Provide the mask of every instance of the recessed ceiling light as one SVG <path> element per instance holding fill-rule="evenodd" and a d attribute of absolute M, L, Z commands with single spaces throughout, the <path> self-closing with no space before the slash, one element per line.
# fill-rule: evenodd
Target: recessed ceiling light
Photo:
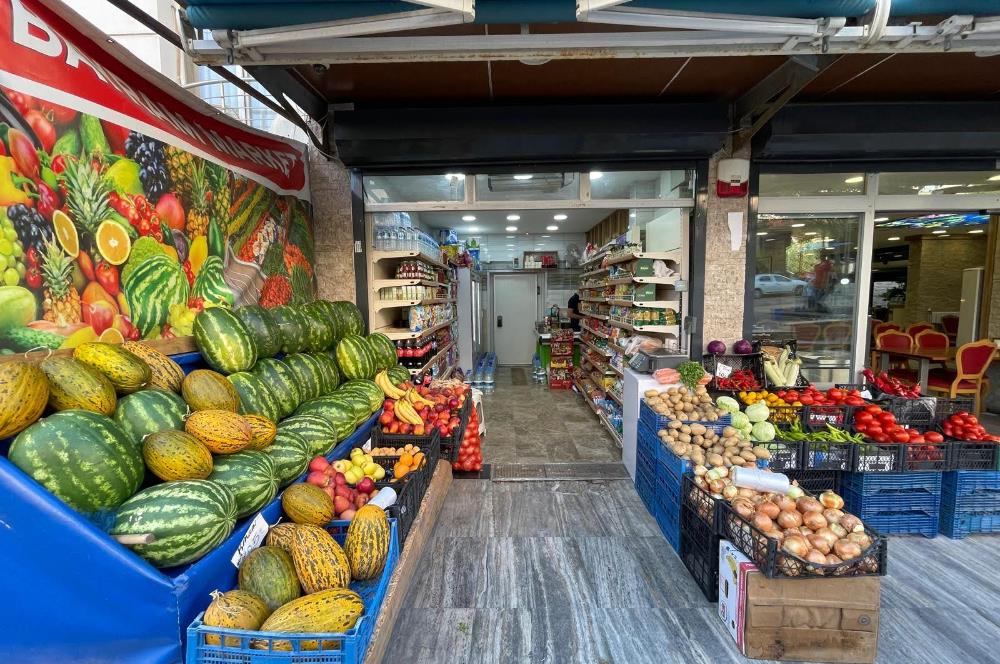
<path fill-rule="evenodd" d="M 988 178 L 988 181 L 1000 181 L 1000 174 Z"/>
<path fill-rule="evenodd" d="M 757 232 L 756 235 L 759 236 L 765 236 L 769 233 L 765 232 Z"/>
<path fill-rule="evenodd" d="M 469 222 L 476 221 L 476 216 L 472 215 L 466 215 L 462 216 L 462 221 Z"/>
<path fill-rule="evenodd" d="M 850 282 L 849 278 L 844 277 L 846 278 L 841 278 L 840 283 L 840 284 L 845 285 L 849 284 Z"/>
<path fill-rule="evenodd" d="M 547 234 L 544 234 L 540 237 L 547 238 L 551 237 L 551 236 Z"/>
<path fill-rule="evenodd" d="M 805 224 L 803 223 L 798 223 L 790 225 L 793 228 L 800 228 L 805 226 Z"/>
<path fill-rule="evenodd" d="M 878 217 L 874 219 L 875 222 L 879 222 L 888 221 L 889 218 L 887 217 Z"/>
<path fill-rule="evenodd" d="M 512 239 L 516 236 L 510 235 L 506 235 L 508 236 L 504 236 L 508 239 Z"/>
<path fill-rule="evenodd" d="M 817 235 L 817 232 L 807 232 L 803 234 L 806 236 L 810 236 Z"/>
<path fill-rule="evenodd" d="M 850 184 L 854 184 L 863 182 L 864 178 L 863 176 L 854 176 L 848 178 L 844 180 L 845 183 Z"/>
<path fill-rule="evenodd" d="M 970 229 L 969 234 L 980 234 L 984 232 L 984 230 L 982 229 L 977 229 L 973 230 L 971 230 Z"/>
<path fill-rule="evenodd" d="M 887 241 L 899 241 L 901 238 L 898 236 L 895 236 L 887 238 Z"/>
<path fill-rule="evenodd" d="M 553 219 L 557 221 L 562 221 L 567 219 L 568 218 L 566 214 L 558 214 L 554 215 Z"/>
<path fill-rule="evenodd" d="M 506 216 L 506 220 L 509 221 L 516 221 L 520 220 L 520 216 L 516 214 L 511 214 Z"/>
<path fill-rule="evenodd" d="M 478 227 L 474 226 L 469 226 L 467 229 L 468 232 L 478 232 Z"/>
<path fill-rule="evenodd" d="M 551 231 L 555 231 L 559 230 L 559 227 L 555 225 L 551 225 L 546 227 L 546 230 Z"/>
<path fill-rule="evenodd" d="M 636 217 L 636 213 L 635 212 L 631 212 L 629 216 L 630 218 L 634 218 Z"/>
<path fill-rule="evenodd" d="M 516 180 L 529 180 L 533 178 L 533 174 L 516 174 L 512 177 Z"/>
<path fill-rule="evenodd" d="M 593 180 L 599 179 L 603 177 L 603 172 L 597 171 L 591 171 L 589 175 L 590 175 L 590 179 Z"/>
<path fill-rule="evenodd" d="M 508 232 L 514 232 L 518 230 L 518 226 L 508 226 L 504 229 Z"/>
<path fill-rule="evenodd" d="M 465 174 L 457 173 L 449 173 L 444 176 L 448 179 L 453 179 L 461 181 L 465 179 Z"/>
<path fill-rule="evenodd" d="M 505 246 L 511 248 L 517 246 L 514 244 L 508 244 Z"/>
<path fill-rule="evenodd" d="M 947 234 L 947 231 L 945 230 L 936 230 L 931 232 L 933 233 L 931 234 L 938 235 L 942 235 Z"/>
<path fill-rule="evenodd" d="M 775 238 L 769 238 L 764 241 L 766 242 L 770 242 L 775 241 Z"/>

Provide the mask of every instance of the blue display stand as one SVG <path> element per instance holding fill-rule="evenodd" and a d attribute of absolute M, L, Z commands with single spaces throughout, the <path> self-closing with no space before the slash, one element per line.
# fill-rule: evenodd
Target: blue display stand
<path fill-rule="evenodd" d="M 187 627 L 209 603 L 211 590 L 235 587 L 237 570 L 230 560 L 250 526 L 252 516 L 238 522 L 231 536 L 208 555 L 188 566 L 159 570 L 114 540 L 99 527 L 68 507 L 4 458 L 0 456 L 0 560 L 4 561 L 0 584 L 0 624 L 7 625 L 0 643 L 3 662 L 50 664 L 58 661 L 154 664 L 182 662 Z M 331 460 L 346 456 L 351 448 L 366 443 L 380 412 L 372 416 L 328 455 Z M 282 515 L 278 497 L 260 512 L 271 525 Z M 188 371 L 201 365 L 197 352 L 174 357 Z"/>

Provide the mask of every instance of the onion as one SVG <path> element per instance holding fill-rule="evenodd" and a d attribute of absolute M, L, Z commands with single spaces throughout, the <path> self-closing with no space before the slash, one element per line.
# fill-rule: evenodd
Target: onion
<path fill-rule="evenodd" d="M 757 508 L 758 513 L 766 514 L 772 520 L 777 518 L 780 512 L 780 510 L 778 506 L 772 502 L 762 502 Z"/>
<path fill-rule="evenodd" d="M 704 465 L 696 465 L 693 470 L 694 475 L 699 476 L 699 477 L 707 474 L 708 470 Z"/>
<path fill-rule="evenodd" d="M 813 498 L 806 496 L 804 496 L 796 500 L 796 507 L 798 511 L 804 514 L 813 511 L 821 512 L 824 508 L 820 502 Z"/>
<path fill-rule="evenodd" d="M 842 509 L 844 506 L 844 501 L 842 497 L 832 491 L 827 490 L 820 495 L 819 500 L 823 505 L 825 507 L 835 509 Z"/>
<path fill-rule="evenodd" d="M 703 476 L 695 475 L 693 480 L 696 485 L 703 490 L 708 491 L 708 483 Z"/>
<path fill-rule="evenodd" d="M 759 494 L 752 489 L 744 487 L 739 489 L 739 496 L 750 498 Z"/>
<path fill-rule="evenodd" d="M 721 494 L 722 490 L 725 488 L 725 484 L 719 479 L 709 481 L 709 489 L 712 494 Z"/>
<path fill-rule="evenodd" d="M 818 534 L 814 534 L 807 537 L 807 539 L 812 547 L 816 550 L 821 552 L 825 555 L 830 553 L 832 546 L 831 542 L 826 538 Z"/>
<path fill-rule="evenodd" d="M 846 539 L 838 539 L 834 546 L 834 553 L 843 560 L 848 561 L 858 557 L 861 555 L 861 547 L 856 543 Z"/>
<path fill-rule="evenodd" d="M 787 495 L 792 501 L 797 500 L 803 496 L 804 492 L 801 488 L 796 485 L 791 485 L 787 491 Z"/>
<path fill-rule="evenodd" d="M 802 536 L 802 534 L 798 528 L 789 528 L 781 531 L 784 537 Z"/>
<path fill-rule="evenodd" d="M 726 466 L 721 466 L 713 469 L 719 474 L 719 478 L 725 478 L 729 476 L 729 470 Z"/>
<path fill-rule="evenodd" d="M 705 475 L 706 479 L 710 482 L 720 480 L 723 476 L 718 472 L 718 468 L 713 467 L 713 468 L 707 471 Z"/>
<path fill-rule="evenodd" d="M 845 530 L 847 532 L 864 532 L 864 527 L 862 521 L 856 516 L 852 514 L 845 514 L 842 518 L 839 523 Z"/>
<path fill-rule="evenodd" d="M 743 518 L 748 520 L 753 517 L 754 510 L 752 505 L 748 500 L 737 498 L 732 503 L 733 510 Z"/>
<path fill-rule="evenodd" d="M 777 540 L 779 544 L 783 541 L 785 536 L 783 532 L 776 529 L 772 529 L 764 532 L 765 536 Z"/>
<path fill-rule="evenodd" d="M 832 532 L 835 533 L 838 539 L 845 538 L 848 531 L 844 528 L 842 524 L 830 524 L 829 527 Z"/>
<path fill-rule="evenodd" d="M 827 549 L 831 551 L 835 543 L 839 538 L 837 534 L 832 531 L 829 527 L 820 529 L 816 532 L 816 536 L 821 537 L 826 540 L 828 544 Z"/>
<path fill-rule="evenodd" d="M 823 516 L 823 514 L 817 511 L 811 511 L 804 514 L 803 519 L 803 524 L 808 528 L 815 531 L 828 526 L 828 520 Z"/>
<path fill-rule="evenodd" d="M 830 565 L 839 564 L 843 562 L 843 560 L 837 556 L 833 554 L 827 555 L 827 559 L 826 563 Z"/>
<path fill-rule="evenodd" d="M 773 520 L 766 515 L 758 512 L 752 517 L 752 524 L 759 530 L 765 532 L 765 533 L 773 528 Z"/>
<path fill-rule="evenodd" d="M 782 550 L 793 555 L 801 558 L 807 555 L 809 551 L 809 543 L 801 536 L 787 536 L 782 543 Z"/>
<path fill-rule="evenodd" d="M 814 532 L 810 529 L 803 525 L 798 527 L 798 529 L 800 533 L 804 536 L 808 536 L 814 534 Z"/>
<path fill-rule="evenodd" d="M 852 532 L 848 534 L 847 539 L 857 544 L 863 552 L 866 550 L 873 544 L 871 539 L 865 532 Z"/>
<path fill-rule="evenodd" d="M 844 514 L 843 510 L 837 509 L 827 508 L 822 513 L 824 517 L 830 523 L 839 523 Z"/>
<path fill-rule="evenodd" d="M 805 558 L 808 562 L 816 564 L 825 565 L 826 563 L 826 555 L 820 551 L 815 549 L 813 549 L 808 551 Z"/>
<path fill-rule="evenodd" d="M 777 503 L 781 511 L 788 511 L 792 512 L 796 511 L 796 506 L 795 501 L 785 496 L 782 496 Z"/>
<path fill-rule="evenodd" d="M 777 523 L 782 529 L 795 528 L 799 527 L 802 523 L 802 517 L 798 512 L 781 510 L 777 518 Z"/>
<path fill-rule="evenodd" d="M 733 485 L 728 485 L 724 487 L 722 493 L 723 497 L 728 500 L 731 500 L 737 496 L 738 492 L 738 488 Z"/>

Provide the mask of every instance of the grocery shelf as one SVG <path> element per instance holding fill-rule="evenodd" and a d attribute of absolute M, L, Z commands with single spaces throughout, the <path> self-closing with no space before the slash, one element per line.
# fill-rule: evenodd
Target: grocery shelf
<path fill-rule="evenodd" d="M 611 353 L 610 353 L 605 349 L 599 347 L 581 338 L 581 342 L 586 346 L 606 357 L 610 357 Z"/>
<path fill-rule="evenodd" d="M 600 251 L 590 258 L 580 263 L 580 267 L 590 265 L 603 259 L 607 254 L 607 250 Z"/>
<path fill-rule="evenodd" d="M 623 377 L 623 370 L 622 370 L 615 366 L 610 362 L 608 362 L 607 367 L 612 371 L 621 377 Z"/>
<path fill-rule="evenodd" d="M 607 264 L 610 265 L 641 259 L 648 259 L 678 262 L 682 260 L 681 250 L 678 249 L 665 252 L 628 252 L 608 257 Z"/>
<path fill-rule="evenodd" d="M 675 325 L 671 326 L 663 326 L 649 325 L 636 327 L 631 324 L 609 318 L 609 324 L 620 328 L 639 333 L 670 334 L 676 335 L 679 334 L 679 326 Z"/>
<path fill-rule="evenodd" d="M 616 285 L 636 283 L 645 284 L 674 285 L 679 277 L 675 276 L 663 277 L 641 276 L 640 277 L 632 276 L 613 279 L 607 281 L 607 285 Z"/>
<path fill-rule="evenodd" d="M 622 398 L 618 395 L 617 395 L 613 390 L 609 389 L 605 391 L 606 395 L 621 405 L 622 403 Z"/>
<path fill-rule="evenodd" d="M 376 263 L 383 260 L 402 259 L 417 258 L 427 263 L 446 270 L 450 267 L 439 259 L 436 259 L 418 251 L 394 251 L 376 250 L 371 253 L 371 260 Z"/>
<path fill-rule="evenodd" d="M 598 269 L 582 273 L 580 276 L 583 278 L 604 273 L 609 271 L 610 268 L 604 267 Z"/>
<path fill-rule="evenodd" d="M 416 332 L 403 328 L 386 327 L 374 330 L 385 335 L 391 340 L 400 340 L 420 338 L 444 328 L 454 323 L 457 319 L 453 318 L 428 329 Z"/>
<path fill-rule="evenodd" d="M 603 412 L 597 412 L 598 416 L 602 423 L 612 436 L 615 441 L 620 448 L 622 445 L 622 436 L 611 424 Z"/>
<path fill-rule="evenodd" d="M 427 362 L 421 368 L 413 368 L 409 369 L 410 373 L 415 376 L 420 374 L 434 366 L 437 362 L 445 356 L 450 348 L 454 345 L 455 341 L 451 341 L 441 349 Z"/>
<path fill-rule="evenodd" d="M 608 339 L 610 335 L 595 330 L 581 323 L 581 329 L 585 330 L 596 336 L 606 339 Z"/>
<path fill-rule="evenodd" d="M 606 303 L 608 299 L 601 297 L 602 298 L 585 297 L 581 297 L 579 301 L 586 302 L 591 302 Z"/>
<path fill-rule="evenodd" d="M 445 282 L 439 282 L 431 280 L 400 278 L 395 278 L 391 279 L 379 279 L 373 281 L 373 289 L 377 291 L 378 289 L 387 287 L 408 286 L 419 285 L 431 287 L 445 287 L 449 284 Z"/>
<path fill-rule="evenodd" d="M 611 347 L 616 352 L 624 355 L 625 353 L 625 349 L 621 346 L 613 342 L 609 341 L 609 347 Z"/>
<path fill-rule="evenodd" d="M 626 307 L 649 308 L 658 308 L 663 309 L 675 307 L 679 303 L 672 301 L 645 301 L 623 300 L 608 298 L 607 302 L 612 305 Z"/>
<path fill-rule="evenodd" d="M 606 315 L 598 314 L 587 312 L 582 312 L 580 314 L 588 317 L 606 321 L 610 318 Z"/>
<path fill-rule="evenodd" d="M 430 298 L 432 299 L 412 300 L 378 300 L 373 303 L 374 309 L 379 310 L 389 308 L 394 308 L 407 307 L 419 305 L 424 305 L 450 303 L 456 302 L 454 298 Z"/>

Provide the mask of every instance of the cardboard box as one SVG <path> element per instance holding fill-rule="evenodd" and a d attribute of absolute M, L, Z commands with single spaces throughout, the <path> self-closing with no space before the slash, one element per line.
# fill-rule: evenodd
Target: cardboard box
<path fill-rule="evenodd" d="M 744 656 L 755 659 L 869 664 L 876 659 L 880 596 L 880 577 L 864 577 L 828 579 L 766 579 L 746 556 L 727 540 L 720 540 L 718 613 Z"/>

